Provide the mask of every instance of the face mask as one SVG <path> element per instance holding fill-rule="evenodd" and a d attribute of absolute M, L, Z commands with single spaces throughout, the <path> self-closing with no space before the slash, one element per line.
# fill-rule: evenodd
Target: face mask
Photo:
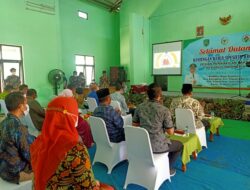
<path fill-rule="evenodd" d="M 24 116 L 27 116 L 29 112 L 29 106 L 30 105 L 26 104 L 26 110 L 24 112 Z"/>
<path fill-rule="evenodd" d="M 78 125 L 78 117 L 75 124 L 75 127 L 79 126 Z"/>

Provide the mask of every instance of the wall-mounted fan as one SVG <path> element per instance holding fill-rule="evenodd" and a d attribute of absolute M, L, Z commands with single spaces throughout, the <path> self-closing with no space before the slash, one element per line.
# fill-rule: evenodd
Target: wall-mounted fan
<path fill-rule="evenodd" d="M 66 78 L 64 72 L 62 70 L 56 69 L 54 69 L 50 71 L 48 75 L 48 78 L 49 82 L 53 85 L 55 92 L 54 90 L 55 95 L 58 95 L 58 90 L 60 87 L 60 85 L 64 83 Z"/>

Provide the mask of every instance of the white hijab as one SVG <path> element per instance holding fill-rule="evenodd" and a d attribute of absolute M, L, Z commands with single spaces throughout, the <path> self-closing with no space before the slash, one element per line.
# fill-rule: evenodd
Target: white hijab
<path fill-rule="evenodd" d="M 68 97 L 73 97 L 74 96 L 72 90 L 68 89 L 65 89 L 61 92 L 60 92 L 59 96 Z"/>

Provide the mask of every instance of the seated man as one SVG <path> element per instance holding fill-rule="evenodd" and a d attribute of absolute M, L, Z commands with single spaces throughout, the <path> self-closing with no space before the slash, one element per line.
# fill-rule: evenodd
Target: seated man
<path fill-rule="evenodd" d="M 22 125 L 19 119 L 20 118 L 27 114 L 27 110 L 26 99 L 20 92 L 13 92 L 6 96 L 5 100 L 6 106 L 9 112 L 6 118 L 1 122 L 0 127 L 0 177 L 5 180 L 17 184 L 22 181 L 31 180 L 33 177 L 31 166 L 30 155 L 30 146 L 36 137 L 29 135 L 27 127 Z"/>
<path fill-rule="evenodd" d="M 35 89 L 29 89 L 27 92 L 27 102 L 29 106 L 29 112 L 33 123 L 36 128 L 40 131 L 41 131 L 44 119 L 45 119 L 45 110 L 44 110 L 36 99 L 37 97 L 37 93 Z"/>
<path fill-rule="evenodd" d="M 99 105 L 99 101 L 96 91 L 100 89 L 99 88 L 96 83 L 92 83 L 91 82 L 90 87 L 91 92 L 89 93 L 87 97 L 94 98 L 96 100 L 97 104 L 98 105 Z"/>
<path fill-rule="evenodd" d="M 121 111 L 123 115 L 126 115 L 129 110 L 124 96 L 123 95 L 124 91 L 122 85 L 119 83 L 117 83 L 115 89 L 116 87 L 116 91 L 110 95 L 112 100 L 117 101 L 119 102 L 121 107 Z"/>
<path fill-rule="evenodd" d="M 114 109 L 111 105 L 110 107 L 111 100 L 108 88 L 104 88 L 97 91 L 97 95 L 99 99 L 100 104 L 95 110 L 93 114 L 93 116 L 102 118 L 104 121 L 105 122 L 110 141 L 116 143 L 120 142 L 125 140 L 125 135 L 123 125 L 123 120 L 120 114 L 116 111 Z"/>
<path fill-rule="evenodd" d="M 136 108 L 135 113 L 133 119 L 133 126 L 139 126 L 146 129 L 148 132 L 150 137 L 151 145 L 153 153 L 160 153 L 169 152 L 170 171 L 170 175 L 173 176 L 175 175 L 176 171 L 174 168 L 174 164 L 177 158 L 180 154 L 183 148 L 183 146 L 181 142 L 168 139 L 165 133 L 167 132 L 170 136 L 174 133 L 174 129 L 170 112 L 167 108 L 163 106 L 161 102 L 162 92 L 161 87 L 158 85 L 153 83 L 148 86 L 147 94 L 148 94 L 149 101 L 145 102 L 141 104 Z"/>
<path fill-rule="evenodd" d="M 25 97 L 27 95 L 28 87 L 28 85 L 24 84 L 23 84 L 19 86 L 19 92 L 21 92 Z"/>
<path fill-rule="evenodd" d="M 192 93 L 193 87 L 192 89 L 192 84 L 183 84 L 182 89 L 182 93 L 183 95 L 184 96 L 173 99 L 170 106 L 170 110 L 173 117 L 174 119 L 175 117 L 175 109 L 177 108 L 181 108 L 190 109 L 193 111 L 197 128 L 201 128 L 201 127 L 205 126 L 206 130 L 210 127 L 210 123 L 204 120 L 203 122 L 203 119 L 205 115 L 202 107 L 199 101 L 193 98 L 192 97 Z"/>

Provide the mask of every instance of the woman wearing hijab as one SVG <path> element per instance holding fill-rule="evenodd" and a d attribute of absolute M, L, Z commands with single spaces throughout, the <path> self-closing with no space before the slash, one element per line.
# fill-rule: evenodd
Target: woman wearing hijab
<path fill-rule="evenodd" d="M 85 121 L 78 113 L 78 123 L 76 127 L 77 131 L 83 142 L 86 147 L 89 148 L 94 145 L 94 142 L 90 127 L 87 121 Z M 59 96 L 68 97 L 74 97 L 73 95 L 73 91 L 69 89 L 64 89 L 59 95 Z"/>
<path fill-rule="evenodd" d="M 86 147 L 79 141 L 78 134 L 76 127 L 78 120 L 78 108 L 76 100 L 70 97 L 57 97 L 50 102 L 46 111 L 45 121 L 43 125 L 42 132 L 31 146 L 31 161 L 34 174 L 34 186 L 35 190 L 58 190 L 56 189 L 64 190 L 69 189 L 76 190 L 80 189 L 93 190 L 97 190 L 102 189 L 99 184 L 94 178 L 88 153 Z M 114 189 L 109 186 L 103 189 Z"/>

